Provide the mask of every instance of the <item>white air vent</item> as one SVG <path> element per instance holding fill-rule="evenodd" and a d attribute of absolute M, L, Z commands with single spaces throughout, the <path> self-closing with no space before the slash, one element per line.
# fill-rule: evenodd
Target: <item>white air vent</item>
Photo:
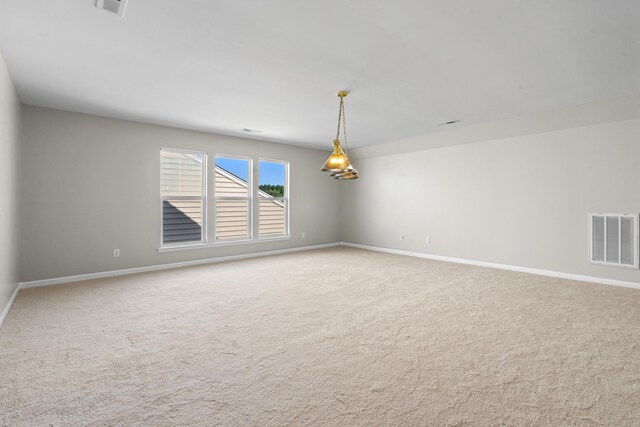
<path fill-rule="evenodd" d="M 116 14 L 122 17 L 126 8 L 127 0 L 96 0 L 96 8 L 104 10 Z"/>
<path fill-rule="evenodd" d="M 638 248 L 639 244 L 638 235 L 638 226 L 639 218 L 638 214 L 620 214 L 598 213 L 589 213 L 590 255 L 590 259 L 591 263 L 629 268 L 639 268 L 638 255 Z"/>

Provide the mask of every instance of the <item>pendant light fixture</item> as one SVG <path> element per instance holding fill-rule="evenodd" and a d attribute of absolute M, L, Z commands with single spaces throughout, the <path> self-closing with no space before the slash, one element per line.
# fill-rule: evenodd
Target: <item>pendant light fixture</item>
<path fill-rule="evenodd" d="M 351 164 L 348 158 L 348 153 L 346 129 L 346 124 L 344 108 L 344 98 L 348 95 L 349 91 L 341 91 L 337 93 L 340 100 L 337 133 L 333 143 L 333 151 L 323 166 L 322 171 L 329 172 L 332 177 L 339 180 L 349 180 L 358 179 L 358 172 Z M 344 151 L 340 145 L 340 137 L 341 123 L 344 137 Z"/>

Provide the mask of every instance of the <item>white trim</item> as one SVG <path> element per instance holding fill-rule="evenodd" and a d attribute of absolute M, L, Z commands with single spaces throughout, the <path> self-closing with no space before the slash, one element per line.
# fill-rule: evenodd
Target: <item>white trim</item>
<path fill-rule="evenodd" d="M 216 151 L 215 156 L 216 158 L 220 157 L 222 158 L 226 158 L 240 160 L 246 160 L 254 157 L 250 156 L 237 154 L 229 154 L 217 152 Z"/>
<path fill-rule="evenodd" d="M 538 275 L 600 284 L 625 287 L 629 288 L 640 289 L 640 283 L 632 282 L 589 276 L 560 272 L 495 263 L 473 260 L 437 255 L 387 248 L 344 242 L 340 243 L 345 246 L 368 250 L 415 257 L 464 264 L 493 268 L 521 272 Z"/>
<path fill-rule="evenodd" d="M 191 150 L 186 149 L 182 149 L 166 147 L 161 147 L 160 150 L 164 150 L 174 152 L 178 152 L 184 154 L 196 155 L 200 155 L 204 153 L 203 151 Z"/>
<path fill-rule="evenodd" d="M 18 284 L 15 289 L 12 295 L 2 313 L 0 316 L 0 328 L 1 328 L 13 304 L 20 289 L 20 284 Z"/>
<path fill-rule="evenodd" d="M 163 264 L 102 272 L 71 276 L 40 280 L 20 283 L 19 289 L 25 289 L 44 286 L 55 285 L 80 281 L 103 278 L 113 277 L 132 274 L 164 270 L 199 265 L 253 258 L 310 250 L 332 247 L 342 244 L 336 241 L 335 243 L 323 244 L 291 248 L 269 251 L 212 258 L 167 264 Z"/>
<path fill-rule="evenodd" d="M 176 246 L 164 246 L 157 249 L 159 253 L 168 252 L 208 248 L 233 245 L 239 245 L 266 242 L 280 241 L 291 240 L 291 236 L 278 236 L 276 237 L 265 237 L 253 239 L 249 239 L 235 240 L 231 239 L 227 240 L 219 240 L 213 243 L 179 244 L 174 245 Z"/>

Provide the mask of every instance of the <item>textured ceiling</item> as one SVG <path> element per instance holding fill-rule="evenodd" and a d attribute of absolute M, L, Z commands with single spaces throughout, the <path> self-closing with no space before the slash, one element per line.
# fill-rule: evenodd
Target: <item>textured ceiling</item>
<path fill-rule="evenodd" d="M 440 131 L 434 124 L 453 119 L 460 120 L 459 126 L 492 121 L 640 91 L 640 1 L 565 0 L 517 1 L 510 0 L 460 1 L 389 0 L 311 1 L 289 0 L 198 1 L 130 0 L 123 18 L 95 9 L 93 0 L 21 1 L 0 1 L 0 46 L 23 103 L 199 130 L 316 147 L 329 146 L 335 132 L 339 89 L 351 89 L 346 105 L 350 146 L 364 146 Z M 260 129 L 263 134 L 247 135 L 242 128 Z"/>

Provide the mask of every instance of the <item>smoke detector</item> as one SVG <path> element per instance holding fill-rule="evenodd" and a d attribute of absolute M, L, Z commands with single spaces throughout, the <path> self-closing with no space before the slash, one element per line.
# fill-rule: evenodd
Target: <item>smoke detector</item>
<path fill-rule="evenodd" d="M 126 8 L 127 0 L 96 0 L 96 8 L 118 15 L 120 17 L 122 17 Z"/>

